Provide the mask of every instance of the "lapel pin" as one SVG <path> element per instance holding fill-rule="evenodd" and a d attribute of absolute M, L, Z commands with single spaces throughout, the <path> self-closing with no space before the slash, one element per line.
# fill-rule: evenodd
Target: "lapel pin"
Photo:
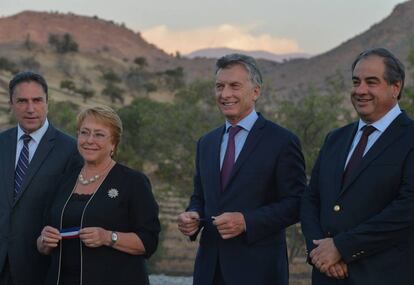
<path fill-rule="evenodd" d="M 116 189 L 114 188 L 110 188 L 112 189 L 108 190 L 108 197 L 112 198 L 116 198 L 119 194 L 119 191 Z"/>

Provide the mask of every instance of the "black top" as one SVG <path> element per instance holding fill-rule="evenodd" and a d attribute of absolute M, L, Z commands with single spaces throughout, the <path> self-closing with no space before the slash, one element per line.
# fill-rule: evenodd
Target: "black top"
<path fill-rule="evenodd" d="M 81 228 L 90 227 L 101 227 L 108 231 L 127 232 L 136 233 L 142 241 L 146 251 L 146 255 L 131 255 L 108 246 L 103 246 L 92 248 L 80 243 L 80 264 L 81 280 L 80 284 L 84 285 L 129 284 L 149 284 L 145 263 L 145 259 L 152 255 L 155 251 L 158 243 L 158 236 L 160 229 L 160 225 L 158 217 L 158 206 L 153 196 L 148 178 L 141 173 L 117 163 L 110 171 L 86 207 L 81 222 Z M 49 226 L 61 229 L 61 214 L 65 204 L 70 196 L 79 174 L 80 169 L 63 179 L 64 183 L 56 191 L 56 196 L 52 204 L 46 221 Z M 56 285 L 58 279 L 62 279 L 63 269 L 60 265 L 60 246 L 51 252 L 52 257 L 46 284 Z"/>
<path fill-rule="evenodd" d="M 80 260 L 81 256 L 80 251 L 80 246 L 81 246 L 79 237 L 71 238 L 62 239 L 62 273 L 59 284 L 62 285 L 76 285 L 80 284 L 80 269 L 81 271 Z M 81 194 L 73 193 L 64 210 L 62 222 L 62 228 L 67 228 L 80 227 L 82 213 L 92 194 Z"/>

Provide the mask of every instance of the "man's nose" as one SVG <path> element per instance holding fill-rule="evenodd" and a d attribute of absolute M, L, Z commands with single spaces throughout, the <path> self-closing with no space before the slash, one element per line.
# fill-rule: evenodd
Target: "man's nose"
<path fill-rule="evenodd" d="M 27 112 L 31 112 L 30 113 L 34 112 L 34 103 L 30 101 L 28 101 L 27 106 Z"/>
<path fill-rule="evenodd" d="M 357 94 L 366 94 L 368 89 L 368 87 L 366 83 L 362 82 L 358 85 L 359 86 L 354 87 L 354 93 Z"/>
<path fill-rule="evenodd" d="M 226 98 L 226 97 L 230 97 L 232 93 L 231 88 L 228 86 L 224 86 L 221 92 L 221 97 Z"/>

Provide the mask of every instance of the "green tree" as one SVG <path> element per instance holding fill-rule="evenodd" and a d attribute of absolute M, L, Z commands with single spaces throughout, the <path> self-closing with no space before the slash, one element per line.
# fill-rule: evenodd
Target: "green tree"
<path fill-rule="evenodd" d="M 138 67 L 142 69 L 148 66 L 148 63 L 146 58 L 141 56 L 142 57 L 136 57 L 134 60 L 134 62 L 137 66 L 138 64 Z"/>
<path fill-rule="evenodd" d="M 79 47 L 77 43 L 73 38 L 71 34 L 67 33 L 66 33 L 62 35 L 56 34 L 49 34 L 48 41 L 48 42 L 51 46 L 55 48 L 56 52 L 63 54 L 71 52 L 78 52 Z"/>
<path fill-rule="evenodd" d="M 344 93 L 344 85 L 336 78 L 327 79 L 329 86 L 328 90 L 326 94 L 311 87 L 305 92 L 303 97 L 296 101 L 286 100 L 279 102 L 275 118 L 276 121 L 296 134 L 299 138 L 301 142 L 306 164 L 307 172 L 309 176 L 322 144 L 328 132 L 335 128 L 339 127 L 351 121 L 351 114 L 343 99 L 348 98 Z"/>
<path fill-rule="evenodd" d="M 88 99 L 92 98 L 94 96 L 95 92 L 94 90 L 87 87 L 83 87 L 81 88 L 77 88 L 76 87 L 75 92 L 81 95 L 83 99 L 83 102 L 86 103 Z M 123 99 L 122 97 L 122 101 L 123 103 Z"/>
<path fill-rule="evenodd" d="M 52 100 L 49 100 L 48 117 L 55 127 L 57 127 L 62 130 L 74 136 L 76 135 L 76 117 L 79 110 L 79 106 L 72 102 L 68 101 L 56 102 Z"/>
<path fill-rule="evenodd" d="M 110 70 L 104 71 L 102 73 L 101 79 L 103 79 L 105 83 L 105 87 L 102 91 L 102 95 L 107 96 L 111 99 L 111 102 L 115 103 L 118 99 L 122 104 L 124 101 L 123 95 L 124 91 L 120 86 L 119 88 L 118 84 L 122 82 L 122 80 L 111 68 Z"/>
<path fill-rule="evenodd" d="M 166 82 L 166 86 L 167 86 L 169 90 L 173 91 L 182 87 L 184 87 L 185 83 L 184 78 L 184 71 L 182 67 L 178 67 L 174 69 L 169 69 L 165 71 L 164 70 L 164 74 Z"/>
<path fill-rule="evenodd" d="M 121 144 L 119 155 L 121 160 L 139 170 L 145 165 L 152 165 L 155 170 L 155 174 L 158 180 L 169 185 L 173 189 L 187 195 L 191 194 L 196 142 L 202 135 L 214 127 L 222 123 L 222 118 L 217 110 L 211 111 L 215 108 L 212 93 L 212 82 L 199 81 L 177 91 L 175 104 L 155 102 L 146 98 L 135 99 L 130 105 L 120 109 L 119 113 L 122 119 L 125 131 L 123 138 L 129 144 Z"/>
<path fill-rule="evenodd" d="M 414 117 L 414 87 L 412 86 L 404 86 L 404 91 L 400 100 L 401 107 L 412 117 Z M 411 77 L 414 82 L 414 43 L 413 45 L 409 52 L 407 59 L 409 66 L 411 70 Z"/>
<path fill-rule="evenodd" d="M 4 57 L 0 57 L 0 70 L 3 70 L 8 71 L 13 74 L 16 74 L 19 70 L 16 64 L 10 60 Z"/>
<path fill-rule="evenodd" d="M 76 87 L 75 83 L 71 80 L 62 80 L 60 83 L 60 88 L 63 89 L 68 89 L 66 90 L 71 91 L 73 92 L 76 88 Z"/>
<path fill-rule="evenodd" d="M 102 91 L 102 95 L 104 95 L 110 98 L 111 102 L 114 103 L 118 100 L 122 103 L 124 102 L 124 100 L 123 96 L 124 90 L 117 85 L 116 85 L 112 83 L 107 83 L 105 87 Z"/>

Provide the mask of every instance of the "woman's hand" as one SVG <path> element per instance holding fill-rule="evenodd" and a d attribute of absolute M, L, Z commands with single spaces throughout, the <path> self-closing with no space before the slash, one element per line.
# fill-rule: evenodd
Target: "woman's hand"
<path fill-rule="evenodd" d="M 104 245 L 109 246 L 111 245 L 111 232 L 104 229 L 100 227 L 87 227 L 82 229 L 81 229 L 79 234 L 80 236 L 81 241 L 88 247 L 99 247 Z"/>
<path fill-rule="evenodd" d="M 50 226 L 45 226 L 42 230 L 40 235 L 37 240 L 37 245 L 39 252 L 43 253 L 44 254 L 49 254 L 52 250 L 53 249 L 57 247 L 59 243 L 62 238 L 58 229 L 54 228 Z"/>

